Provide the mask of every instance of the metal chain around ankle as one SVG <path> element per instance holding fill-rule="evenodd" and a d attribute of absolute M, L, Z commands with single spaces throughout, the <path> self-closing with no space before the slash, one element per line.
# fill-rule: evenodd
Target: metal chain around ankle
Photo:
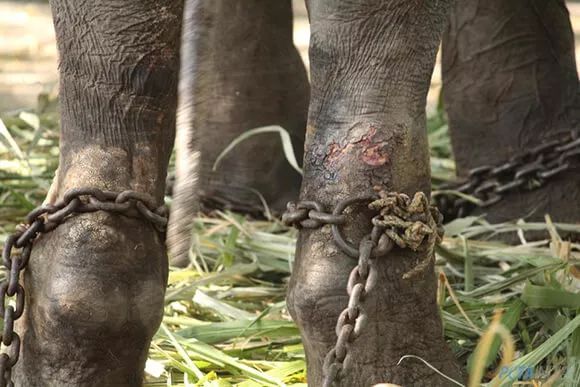
<path fill-rule="evenodd" d="M 287 211 L 282 217 L 283 223 L 299 228 L 317 228 L 327 225 L 331 225 L 334 243 L 347 255 L 357 259 L 357 264 L 350 273 L 347 285 L 348 305 L 339 315 L 335 329 L 337 340 L 335 345 L 326 356 L 323 363 L 324 387 L 331 387 L 348 368 L 348 349 L 360 335 L 365 328 L 367 316 L 364 306 L 365 298 L 377 285 L 377 258 L 387 255 L 395 245 L 401 248 L 407 248 L 417 251 L 426 251 L 426 259 L 402 277 L 407 278 L 426 269 L 434 258 L 434 245 L 440 241 L 443 234 L 441 223 L 442 218 L 437 209 L 429 205 L 426 195 L 421 192 L 415 194 L 413 200 L 403 193 L 389 193 L 380 190 L 376 198 L 367 197 L 350 199 L 339 202 L 331 213 L 325 212 L 322 205 L 312 201 L 288 202 Z M 369 209 L 377 211 L 377 215 L 372 218 L 372 231 L 361 240 L 358 247 L 346 242 L 340 227 L 346 223 L 347 216 L 345 212 L 348 208 L 358 204 L 367 204 Z"/>
<path fill-rule="evenodd" d="M 497 165 L 484 165 L 470 170 L 466 179 L 462 181 L 446 183 L 441 186 L 438 193 L 433 196 L 433 200 L 444 215 L 447 221 L 467 215 L 477 207 L 485 208 L 493 205 L 502 200 L 504 196 L 512 192 L 523 192 L 535 190 L 544 186 L 548 181 L 570 169 L 580 167 L 580 130 L 567 131 L 559 138 L 545 142 L 529 150 L 514 156 L 505 162 Z M 475 199 L 470 200 L 469 196 Z"/>
<path fill-rule="evenodd" d="M 167 222 L 167 211 L 165 206 L 157 206 L 155 201 L 150 195 L 130 190 L 119 192 L 104 191 L 96 188 L 76 188 L 68 191 L 64 194 L 63 198 L 53 205 L 49 204 L 38 207 L 29 213 L 26 218 L 26 223 L 19 225 L 14 233 L 7 238 L 2 254 L 3 265 L 6 269 L 6 277 L 0 285 L 0 314 L 3 319 L 3 329 L 0 340 L 4 347 L 0 354 L 0 387 L 13 386 L 11 373 L 20 356 L 21 337 L 14 331 L 14 322 L 23 315 L 25 304 L 25 292 L 20 280 L 20 274 L 26 267 L 29 261 L 34 241 L 41 234 L 50 232 L 75 214 L 103 211 L 111 212 L 132 217 L 141 217 L 152 223 L 158 231 L 164 232 Z M 10 304 L 10 299 L 14 299 L 15 306 Z"/>

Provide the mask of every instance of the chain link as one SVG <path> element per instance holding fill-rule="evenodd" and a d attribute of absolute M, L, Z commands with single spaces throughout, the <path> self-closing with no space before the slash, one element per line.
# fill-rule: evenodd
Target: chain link
<path fill-rule="evenodd" d="M 514 156 L 502 164 L 480 166 L 469 171 L 467 178 L 463 181 L 446 183 L 441 186 L 439 191 L 433 195 L 433 201 L 445 216 L 447 221 L 467 215 L 477 207 L 486 208 L 498 203 L 507 195 L 513 192 L 523 192 L 535 190 L 544 186 L 548 181 L 570 169 L 578 167 L 580 158 L 580 130 L 566 131 L 561 138 L 547 141 L 529 150 Z"/>
<path fill-rule="evenodd" d="M 385 192 L 377 189 L 378 197 L 366 197 L 350 199 L 339 202 L 331 213 L 325 212 L 322 205 L 313 201 L 289 202 L 282 220 L 285 224 L 300 229 L 314 229 L 327 225 L 331 226 L 334 243 L 347 255 L 357 260 L 357 264 L 350 273 L 346 289 L 349 299 L 348 305 L 339 315 L 335 329 L 337 338 L 336 343 L 324 359 L 323 368 L 324 379 L 322 387 L 332 387 L 349 364 L 348 348 L 364 331 L 368 318 L 364 306 L 365 297 L 377 286 L 377 258 L 386 256 L 394 247 L 409 248 L 415 251 L 426 251 L 427 258 L 403 277 L 407 278 L 425 269 L 434 257 L 434 245 L 441 240 L 443 230 L 441 224 L 442 218 L 437 209 L 429 205 L 427 197 L 419 191 L 411 200 L 406 194 Z M 348 207 L 364 204 L 370 209 L 379 213 L 371 219 L 372 231 L 362 239 L 358 246 L 354 246 L 343 237 L 342 228 L 347 219 L 345 212 Z"/>
<path fill-rule="evenodd" d="M 131 217 L 141 217 L 152 223 L 159 232 L 164 232 L 167 224 L 167 211 L 165 206 L 157 206 L 154 198 L 147 194 L 130 190 L 119 192 L 104 191 L 96 188 L 75 188 L 66 192 L 62 198 L 54 204 L 40 206 L 30 212 L 26 218 L 26 223 L 17 226 L 16 231 L 7 238 L 2 254 L 3 265 L 6 269 L 6 277 L 0 285 L 0 314 L 3 319 L 3 328 L 0 338 L 3 348 L 0 352 L 0 387 L 10 387 L 14 385 L 11 378 L 12 370 L 19 358 L 21 342 L 20 336 L 14 331 L 14 322 L 23 315 L 25 304 L 25 290 L 19 281 L 21 272 L 25 269 L 29 261 L 34 240 L 40 235 L 50 232 L 75 214 L 102 211 L 112 212 Z"/>

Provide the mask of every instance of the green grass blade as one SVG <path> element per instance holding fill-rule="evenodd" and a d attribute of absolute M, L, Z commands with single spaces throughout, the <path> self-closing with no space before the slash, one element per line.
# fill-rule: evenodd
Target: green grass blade
<path fill-rule="evenodd" d="M 543 343 L 531 352 L 523 356 L 511 363 L 510 367 L 516 369 L 519 367 L 535 367 L 543 360 L 555 351 L 565 340 L 569 338 L 572 333 L 580 327 L 580 314 L 568 323 L 561 329 L 549 338 Z M 507 387 L 513 385 L 513 380 L 509 380 L 508 376 L 500 378 L 498 374 L 491 382 L 491 386 Z"/>
<path fill-rule="evenodd" d="M 562 263 L 550 264 L 535 268 L 528 269 L 523 271 L 519 274 L 507 279 L 489 284 L 481 287 L 470 292 L 465 292 L 461 294 L 465 296 L 475 298 L 481 297 L 506 290 L 519 283 L 523 282 L 532 277 L 543 272 L 557 269 L 564 266 L 563 262 Z"/>
<path fill-rule="evenodd" d="M 298 173 L 303 174 L 302 169 L 300 168 L 296 158 L 289 133 L 283 128 L 276 125 L 266 126 L 252 129 L 245 132 L 233 140 L 218 156 L 213 166 L 214 172 L 223 158 L 240 143 L 247 139 L 259 134 L 268 133 L 279 133 L 282 143 L 284 154 L 289 163 Z"/>
<path fill-rule="evenodd" d="M 2 119 L 0 119 L 0 136 L 5 138 L 10 148 L 19 159 L 23 160 L 26 158 L 25 157 L 22 151 L 5 125 Z"/>
<path fill-rule="evenodd" d="M 514 329 L 517 324 L 526 305 L 520 300 L 516 300 L 515 302 L 509 304 L 504 308 L 505 312 L 501 319 L 501 324 L 507 328 L 510 332 Z M 501 343 L 501 338 L 498 336 L 496 336 L 493 341 L 489 350 L 487 359 L 485 363 L 485 367 L 490 366 L 497 358 L 500 349 Z M 473 360 L 473 354 L 469 357 L 468 364 L 468 369 L 471 369 Z"/>
<path fill-rule="evenodd" d="M 187 353 L 183 347 L 176 338 L 166 326 L 166 325 L 162 323 L 160 328 L 169 339 L 172 345 L 174 346 L 178 353 L 184 361 L 188 368 L 187 369 L 191 375 L 195 377 L 198 380 L 202 379 L 204 376 L 203 372 L 194 364 L 189 357 Z"/>
<path fill-rule="evenodd" d="M 272 338 L 299 335 L 298 329 L 294 323 L 289 321 L 262 320 L 257 321 L 233 321 L 216 323 L 200 326 L 187 328 L 179 331 L 179 335 L 186 338 L 195 338 L 209 344 L 223 342 L 234 338 L 255 336 L 268 337 Z"/>
<path fill-rule="evenodd" d="M 573 333 L 570 345 L 570 349 L 568 355 L 568 359 L 567 370 L 565 376 L 564 376 L 562 385 L 564 386 L 568 385 L 572 386 L 576 383 L 580 384 L 580 328 L 577 328 Z"/>
<path fill-rule="evenodd" d="M 530 308 L 548 308 L 552 309 L 557 308 L 580 308 L 580 295 L 575 293 L 568 292 L 564 290 L 557 289 L 550 287 L 533 285 L 530 283 L 526 283 L 522 295 L 522 299 Z"/>

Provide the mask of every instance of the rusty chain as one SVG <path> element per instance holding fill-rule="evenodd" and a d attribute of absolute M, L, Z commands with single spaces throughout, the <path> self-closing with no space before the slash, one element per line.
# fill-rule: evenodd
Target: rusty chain
<path fill-rule="evenodd" d="M 462 181 L 443 184 L 433 198 L 434 202 L 448 220 L 466 216 L 477 207 L 486 208 L 501 201 L 503 197 L 509 193 L 531 191 L 543 187 L 548 181 L 570 169 L 577 167 L 580 160 L 580 130 L 572 130 L 565 132 L 562 137 L 552 140 L 548 140 L 533 148 L 510 158 L 507 162 L 497 165 L 485 165 L 470 170 L 466 179 Z"/>
<path fill-rule="evenodd" d="M 103 211 L 112 212 L 131 217 L 141 217 L 152 223 L 158 232 L 164 232 L 167 224 L 167 211 L 165 205 L 157 206 L 155 201 L 150 195 L 140 192 L 129 190 L 118 192 L 105 191 L 95 188 L 75 188 L 66 192 L 62 198 L 54 204 L 48 204 L 40 206 L 33 210 L 27 215 L 25 224 L 19 225 L 14 233 L 7 238 L 2 254 L 3 264 L 7 271 L 7 275 L 0 285 L 0 314 L 3 319 L 3 330 L 0 337 L 3 349 L 0 353 L 0 387 L 10 387 L 14 385 L 11 378 L 12 370 L 19 358 L 21 341 L 20 337 L 14 330 L 14 322 L 23 315 L 25 304 L 25 290 L 19 281 L 21 272 L 25 269 L 29 261 L 34 241 L 40 235 L 50 232 L 75 214 Z M 9 304 L 13 297 L 15 306 Z M 14 250 L 20 250 L 17 254 Z"/>
<path fill-rule="evenodd" d="M 386 256 L 394 247 L 409 248 L 415 251 L 426 251 L 426 259 L 402 278 L 407 278 L 423 271 L 434 258 L 434 245 L 441 240 L 443 230 L 441 224 L 442 218 L 437 209 L 429 204 L 427 197 L 422 192 L 416 193 L 413 199 L 402 193 L 390 193 L 378 190 L 378 197 L 366 197 L 350 199 L 339 202 L 331 213 L 325 212 L 321 204 L 313 201 L 289 202 L 282 220 L 285 224 L 299 228 L 315 229 L 330 224 L 334 242 L 341 251 L 352 258 L 357 259 L 357 264 L 350 273 L 347 285 L 348 305 L 339 315 L 335 329 L 337 338 L 335 346 L 329 351 L 323 362 L 324 387 L 331 387 L 340 377 L 341 372 L 348 368 L 348 348 L 361 334 L 368 319 L 364 307 L 365 298 L 377 284 L 377 258 Z M 379 213 L 372 218 L 372 231 L 363 238 L 357 247 L 345 240 L 341 227 L 347 222 L 346 210 L 352 206 L 366 204 L 368 208 Z"/>

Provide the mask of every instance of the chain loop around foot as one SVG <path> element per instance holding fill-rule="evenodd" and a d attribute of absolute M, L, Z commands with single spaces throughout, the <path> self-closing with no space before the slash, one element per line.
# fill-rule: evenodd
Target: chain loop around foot
<path fill-rule="evenodd" d="M 469 215 L 477 207 L 486 208 L 498 203 L 507 195 L 514 192 L 526 192 L 536 190 L 546 185 L 548 181 L 571 169 L 580 167 L 580 129 L 565 131 L 559 134 L 559 138 L 545 141 L 538 146 L 513 156 L 509 160 L 497 165 L 485 165 L 470 169 L 465 180 L 446 183 L 433 195 L 433 201 L 442 212 L 448 221 Z"/>
<path fill-rule="evenodd" d="M 377 260 L 387 255 L 395 246 L 425 252 L 426 258 L 410 272 L 405 274 L 404 278 L 408 278 L 424 270 L 434 258 L 434 245 L 440 242 L 443 234 L 442 217 L 435 207 L 430 206 L 426 195 L 421 192 L 416 193 L 413 198 L 401 193 L 386 192 L 376 188 L 378 195 L 374 197 L 351 198 L 338 203 L 331 212 L 324 212 L 321 204 L 310 201 L 288 203 L 287 210 L 282 219 L 285 224 L 300 229 L 311 229 L 330 224 L 334 243 L 347 256 L 357 259 L 357 264 L 350 273 L 347 286 L 348 304 L 338 317 L 335 329 L 337 337 L 336 343 L 326 356 L 323 363 L 324 387 L 332 387 L 344 372 L 348 370 L 349 356 L 349 348 L 364 331 L 368 318 L 364 305 L 365 299 L 377 284 Z M 361 239 L 358 247 L 347 241 L 343 234 L 342 227 L 347 221 L 346 209 L 361 204 L 378 213 L 371 219 L 372 231 Z"/>
<path fill-rule="evenodd" d="M 64 194 L 62 199 L 53 204 L 42 205 L 31 211 L 26 218 L 26 223 L 18 226 L 15 233 L 8 237 L 2 251 L 2 262 L 6 270 L 6 277 L 0 285 L 0 315 L 4 322 L 4 326 L 0 337 L 0 341 L 4 347 L 0 354 L 0 387 L 14 386 L 11 377 L 13 368 L 20 357 L 21 338 L 14 330 L 14 322 L 23 315 L 25 304 L 25 291 L 20 282 L 20 275 L 26 268 L 29 261 L 34 241 L 40 235 L 50 232 L 75 214 L 100 211 L 112 212 L 127 216 L 144 218 L 154 226 L 157 231 L 164 233 L 167 223 L 167 212 L 164 206 L 157 206 L 154 198 L 147 194 L 130 190 L 119 192 L 104 191 L 97 188 L 90 187 L 71 189 Z"/>

